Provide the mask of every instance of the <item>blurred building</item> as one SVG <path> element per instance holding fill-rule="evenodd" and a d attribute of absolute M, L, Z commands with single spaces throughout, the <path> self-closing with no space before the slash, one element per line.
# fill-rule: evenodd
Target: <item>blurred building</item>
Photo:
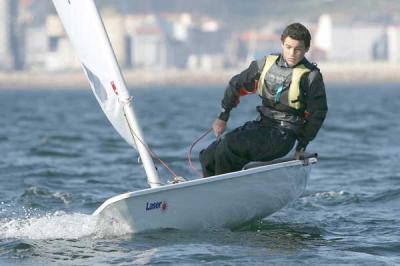
<path fill-rule="evenodd" d="M 18 9 L 18 0 L 0 0 L 0 69 L 13 70 L 18 64 L 18 47 L 16 33 L 16 28 Z"/>
<path fill-rule="evenodd" d="M 102 17 L 108 36 L 113 47 L 114 52 L 118 62 L 123 68 L 126 64 L 127 49 L 126 46 L 126 33 L 124 17 L 113 9 L 109 8 L 101 10 Z"/>
<path fill-rule="evenodd" d="M 387 60 L 387 40 L 385 27 L 381 26 L 361 26 L 345 27 L 333 27 L 332 32 L 332 46 L 327 56 L 327 60 L 339 62 L 365 62 L 383 60 Z"/>
<path fill-rule="evenodd" d="M 137 15 L 135 16 L 128 16 L 125 18 L 126 32 L 126 63 L 127 67 L 153 69 L 161 69 L 166 67 L 166 48 L 165 35 L 161 27 L 160 27 L 158 19 L 153 15 Z"/>
<path fill-rule="evenodd" d="M 259 59 L 266 55 L 273 53 L 279 53 L 281 50 L 280 35 L 273 32 L 264 30 L 262 31 L 256 31 L 248 31 L 241 34 L 239 38 L 239 57 L 247 63 L 249 63 L 253 60 Z"/>
<path fill-rule="evenodd" d="M 59 16 L 51 15 L 46 18 L 45 43 L 45 59 L 44 64 L 46 69 L 51 71 L 72 70 L 80 68 L 80 64 L 77 58 L 70 42 L 58 17 Z"/>
<path fill-rule="evenodd" d="M 59 71 L 71 69 L 77 66 L 74 60 L 75 57 L 69 43 L 69 40 L 66 38 L 63 27 L 57 15 L 50 15 L 46 17 L 44 25 L 36 23 L 27 23 L 24 28 L 25 33 L 24 42 L 24 65 L 26 70 L 41 70 L 45 69 L 51 71 Z"/>
<path fill-rule="evenodd" d="M 160 16 L 159 19 L 160 26 L 165 34 L 166 56 L 166 64 L 168 68 L 186 68 L 189 55 L 189 51 L 190 47 L 189 42 L 189 37 L 191 29 L 194 27 L 194 24 L 192 15 L 185 13 L 165 13 Z"/>
<path fill-rule="evenodd" d="M 323 15 L 320 17 L 313 44 L 313 58 L 320 60 L 325 60 L 335 62 L 360 62 L 383 61 L 388 60 L 388 34 L 385 26 L 381 25 L 335 25 L 329 15 Z"/>
<path fill-rule="evenodd" d="M 118 61 L 121 67 L 126 68 L 151 69 L 165 69 L 169 68 L 203 70 L 209 71 L 224 68 L 228 65 L 233 66 L 238 63 L 237 56 L 233 51 L 237 49 L 237 40 L 232 39 L 233 35 L 216 20 L 204 17 L 193 18 L 189 13 L 170 13 L 158 15 L 153 14 L 121 15 L 110 9 L 106 9 L 101 11 L 105 26 Z M 50 71 L 60 71 L 79 70 L 80 66 L 69 40 L 57 15 L 48 15 L 45 21 L 45 25 L 34 23 L 26 23 L 24 30 L 24 46 L 25 70 L 42 69 Z M 269 38 L 264 36 L 258 40 L 256 53 L 261 51 L 269 50 L 271 44 L 276 45 Z"/>
<path fill-rule="evenodd" d="M 184 13 L 164 13 L 159 16 L 151 15 L 132 15 L 126 17 L 126 29 L 128 48 L 127 55 L 131 67 L 136 68 L 156 69 L 173 68 L 184 69 L 182 68 L 203 69 L 219 69 L 224 67 L 224 53 L 226 44 L 227 34 L 221 28 L 218 22 L 210 19 L 202 18 L 195 20 L 190 14 Z"/>
<path fill-rule="evenodd" d="M 25 57 L 24 67 L 26 70 L 39 69 L 45 69 L 46 64 L 47 48 L 47 35 L 46 28 L 42 26 L 28 26 L 25 28 L 25 32 L 24 59 Z"/>
<path fill-rule="evenodd" d="M 332 21 L 331 16 L 327 14 L 323 14 L 320 18 L 317 27 L 313 35 L 312 42 L 312 57 L 318 60 L 326 60 L 328 55 L 332 48 Z"/>
<path fill-rule="evenodd" d="M 162 32 L 159 27 L 142 27 L 137 29 L 134 35 L 130 35 L 130 46 L 127 48 L 130 49 L 131 59 L 131 65 L 136 68 L 157 69 L 162 69 L 166 67 L 166 48 L 164 36 Z"/>
<path fill-rule="evenodd" d="M 190 30 L 187 43 L 188 49 L 188 55 L 185 66 L 187 68 L 211 71 L 225 68 L 227 40 L 229 39 L 229 32 L 220 25 L 220 23 L 214 20 L 204 18 L 197 27 L 194 27 Z"/>
<path fill-rule="evenodd" d="M 209 71 L 219 70 L 228 67 L 242 67 L 251 61 L 271 53 L 281 52 L 280 35 L 285 24 L 277 22 L 270 23 L 261 29 L 236 32 L 214 19 L 184 13 L 138 14 L 122 15 L 111 9 L 102 9 L 102 17 L 117 59 L 122 68 L 149 69 L 154 70 L 171 69 L 187 69 Z M 57 15 L 46 16 L 45 23 L 33 20 L 28 8 L 20 10 L 19 23 L 16 28 L 12 13 L 17 17 L 16 11 L 17 1 L 9 0 L 0 0 L 0 69 L 12 69 L 18 65 L 19 59 L 24 58 L 25 69 L 39 69 L 53 71 L 61 71 L 80 70 L 80 64 Z M 396 25 L 387 26 L 381 25 L 335 25 L 330 15 L 324 14 L 317 24 L 306 25 L 312 33 L 312 46 L 307 56 L 311 61 L 353 62 L 389 61 L 395 63 L 400 63 L 400 26 Z M 22 6 L 28 7 L 32 0 L 21 0 Z M 19 27 L 23 28 L 19 35 L 11 34 Z M 18 51 L 22 46 L 23 56 Z"/>
<path fill-rule="evenodd" d="M 46 19 L 45 27 L 34 24 L 28 25 L 25 29 L 25 68 L 28 70 L 40 70 L 44 69 L 50 71 L 61 71 L 78 69 L 80 68 L 80 64 L 76 57 L 75 53 L 64 31 L 64 29 L 57 15 L 49 15 Z"/>

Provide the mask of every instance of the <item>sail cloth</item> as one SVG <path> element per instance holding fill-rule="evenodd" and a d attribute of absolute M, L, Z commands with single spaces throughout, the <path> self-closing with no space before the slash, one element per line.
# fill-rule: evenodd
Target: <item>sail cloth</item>
<path fill-rule="evenodd" d="M 93 92 L 102 109 L 113 126 L 122 137 L 132 146 L 136 148 L 135 142 L 130 128 L 126 120 L 124 112 L 124 105 L 130 101 L 130 97 L 110 43 L 104 28 L 104 26 L 93 0 L 53 0 L 55 7 L 65 29 L 82 65 Z"/>

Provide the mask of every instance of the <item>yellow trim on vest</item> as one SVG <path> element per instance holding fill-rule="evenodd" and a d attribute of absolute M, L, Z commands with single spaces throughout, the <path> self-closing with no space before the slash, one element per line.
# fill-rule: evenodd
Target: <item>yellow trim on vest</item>
<path fill-rule="evenodd" d="M 303 65 L 298 65 L 300 66 L 296 66 L 293 70 L 291 84 L 289 88 L 288 98 L 288 102 L 290 107 L 295 109 L 299 109 L 303 106 L 299 100 L 300 92 L 300 81 L 302 76 L 306 73 L 310 72 L 311 70 L 307 68 Z"/>
<path fill-rule="evenodd" d="M 297 65 L 293 70 L 291 84 L 289 88 L 288 98 L 288 102 L 290 107 L 295 109 L 299 109 L 303 106 L 299 100 L 300 92 L 300 81 L 302 76 L 306 73 L 312 71 L 303 65 Z M 266 57 L 266 61 L 259 79 L 257 89 L 259 95 L 262 96 L 264 87 L 265 79 L 266 74 L 279 57 L 275 55 L 271 55 Z"/>
<path fill-rule="evenodd" d="M 266 61 L 264 65 L 263 69 L 258 82 L 257 90 L 259 95 L 262 95 L 263 90 L 264 86 L 265 78 L 266 74 L 268 71 L 276 61 L 277 60 L 279 56 L 271 55 L 266 57 Z"/>

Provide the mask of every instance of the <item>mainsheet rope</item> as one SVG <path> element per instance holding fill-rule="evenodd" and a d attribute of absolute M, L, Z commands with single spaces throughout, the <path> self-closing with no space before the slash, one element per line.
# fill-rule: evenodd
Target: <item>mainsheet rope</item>
<path fill-rule="evenodd" d="M 178 177 L 178 175 L 157 155 L 148 145 L 144 143 L 144 141 L 140 139 L 132 128 L 130 124 L 127 119 L 125 112 L 124 111 L 124 115 L 128 126 L 132 135 L 136 137 L 143 145 L 145 147 L 152 157 L 158 160 L 173 176 L 174 178 Z M 128 104 L 132 101 L 132 97 L 129 97 L 127 101 L 125 103 L 124 101 L 124 106 Z"/>
<path fill-rule="evenodd" d="M 132 135 L 133 135 L 140 141 L 150 154 L 151 156 L 159 161 L 173 176 L 175 178 L 179 177 L 178 176 L 154 151 L 146 144 L 145 145 L 144 141 L 139 138 L 130 125 L 127 119 L 125 114 L 124 113 L 125 118 L 127 121 L 127 123 Z M 193 164 L 191 159 L 192 155 L 192 151 L 195 145 L 212 131 L 212 128 L 210 128 L 205 132 L 192 143 L 189 150 L 188 155 L 188 163 L 191 168 L 199 177 L 203 177 L 203 176 L 197 169 Z M 124 102 L 124 106 L 128 104 L 132 101 L 132 97 L 129 97 L 127 101 Z"/>
<path fill-rule="evenodd" d="M 199 177 L 203 177 L 203 176 L 196 168 L 192 163 L 191 157 L 193 147 L 201 140 L 212 131 L 212 128 L 210 128 L 205 132 L 191 144 L 188 154 L 188 161 L 189 165 L 192 169 Z"/>
<path fill-rule="evenodd" d="M 188 157 L 188 163 L 191 168 L 199 177 L 203 177 L 203 176 L 197 169 L 193 164 L 191 159 L 192 155 L 192 151 L 195 145 L 212 131 L 212 128 L 210 128 L 205 132 L 192 143 L 189 150 L 187 157 Z M 175 178 L 179 176 L 169 167 L 168 166 L 156 153 L 137 136 L 133 130 L 129 125 L 131 132 L 143 145 L 146 148 L 153 158 L 157 159 L 173 176 Z"/>

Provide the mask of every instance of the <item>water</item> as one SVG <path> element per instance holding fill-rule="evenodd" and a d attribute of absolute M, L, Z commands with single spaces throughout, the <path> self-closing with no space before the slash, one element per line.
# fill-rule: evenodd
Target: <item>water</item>
<path fill-rule="evenodd" d="M 325 264 L 390 265 L 400 264 L 400 167 L 398 162 L 400 158 L 400 121 L 398 117 L 400 90 L 399 85 L 378 85 L 369 87 L 345 86 L 328 86 L 329 114 L 324 127 L 308 150 L 320 153 L 320 162 L 314 167 L 306 192 L 298 201 L 269 217 L 236 230 L 218 229 L 202 232 L 186 232 L 167 230 L 141 234 L 130 234 L 126 228 L 96 225 L 96 220 L 89 215 L 106 199 L 117 194 L 147 187 L 143 169 L 137 163 L 137 154 L 126 145 L 108 123 L 90 92 L 86 90 L 68 91 L 0 91 L 0 265 L 146 265 L 150 264 L 171 265 L 317 265 Z M 194 177 L 185 158 L 190 144 L 206 130 L 218 112 L 222 89 L 183 89 L 161 88 L 150 90 L 134 90 L 137 113 L 150 146 L 180 175 Z M 242 97 L 241 107 L 233 112 L 230 127 L 234 127 L 255 116 L 254 106 L 258 97 Z M 209 136 L 195 148 L 193 159 L 198 167 L 197 152 L 213 138 Z M 165 181 L 169 178 L 168 171 L 160 170 Z"/>

